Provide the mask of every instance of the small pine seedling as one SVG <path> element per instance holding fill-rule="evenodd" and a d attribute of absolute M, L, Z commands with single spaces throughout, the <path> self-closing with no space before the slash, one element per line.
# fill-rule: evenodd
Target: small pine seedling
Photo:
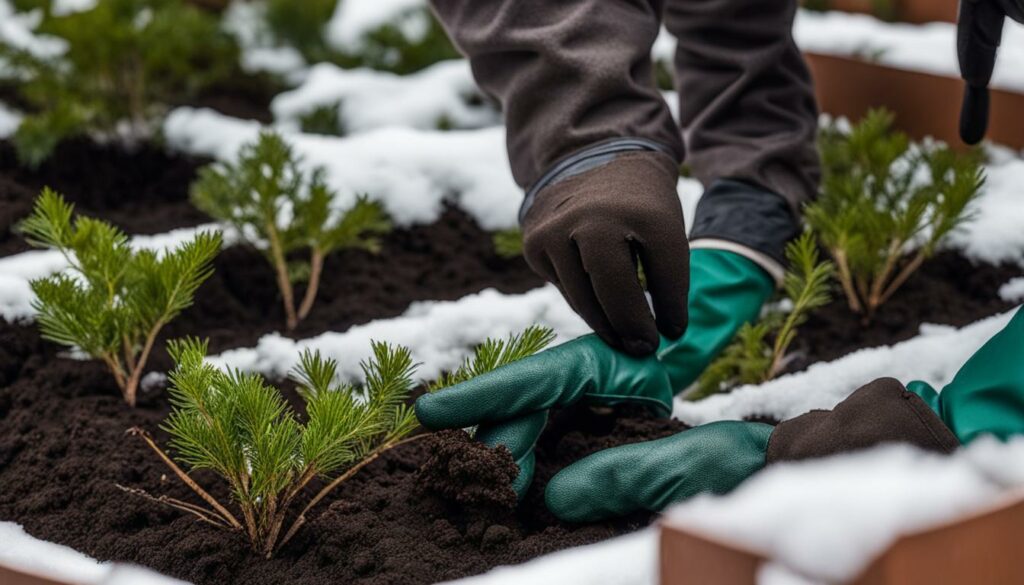
<path fill-rule="evenodd" d="M 132 250 L 127 235 L 106 222 L 79 216 L 72 221 L 73 209 L 59 194 L 46 188 L 35 204 L 34 211 L 19 227 L 32 246 L 56 249 L 63 254 L 74 274 L 62 273 L 32 281 L 31 287 L 36 296 L 33 305 L 43 337 L 64 345 L 78 348 L 107 365 L 128 404 L 134 407 L 139 384 L 148 359 L 161 329 L 192 304 L 196 290 L 213 273 L 212 261 L 222 246 L 220 233 L 202 233 L 162 255 L 150 250 Z"/>
<path fill-rule="evenodd" d="M 979 154 L 959 155 L 946 146 L 912 145 L 907 135 L 892 130 L 893 115 L 884 111 L 872 111 L 847 134 L 834 129 L 824 130 L 820 142 L 824 173 L 821 196 L 806 208 L 807 221 L 822 245 L 833 256 L 838 270 L 837 275 L 851 310 L 863 316 L 865 324 L 869 323 L 877 311 L 938 248 L 946 236 L 970 219 L 967 206 L 980 193 L 984 180 Z"/>
<path fill-rule="evenodd" d="M 433 392 L 464 382 L 534 354 L 546 348 L 555 338 L 554 332 L 549 328 L 533 325 L 517 334 L 510 334 L 505 340 L 489 338 L 475 348 L 473 355 L 469 357 L 454 371 L 445 373 L 428 387 L 428 391 Z"/>
<path fill-rule="evenodd" d="M 786 254 L 790 267 L 784 278 L 783 290 L 792 307 L 787 314 L 772 310 L 755 324 L 746 323 L 738 332 L 736 338 L 708 368 L 698 381 L 698 399 L 738 385 L 763 383 L 777 376 L 785 366 L 788 349 L 797 335 L 799 326 L 805 322 L 810 313 L 830 302 L 829 282 L 833 278 L 835 269 L 833 263 L 820 260 L 815 237 L 806 232 L 787 246 Z"/>
<path fill-rule="evenodd" d="M 131 142 L 150 137 L 166 110 L 237 71 L 237 47 L 231 36 L 222 30 L 215 16 L 182 0 L 99 0 L 89 9 L 67 13 L 51 9 L 51 2 L 40 0 L 42 20 L 36 32 L 61 39 L 68 49 L 55 58 L 42 58 L 21 47 L 0 42 L 0 58 L 10 65 L 4 71 L 12 74 L 22 98 L 31 106 L 32 113 L 26 117 L 12 139 L 21 163 L 36 167 L 47 159 L 61 140 L 73 136 L 90 135 L 102 138 L 123 138 Z"/>
<path fill-rule="evenodd" d="M 292 377 L 305 404 L 305 421 L 289 406 L 280 393 L 257 374 L 220 370 L 205 361 L 207 343 L 194 340 L 170 341 L 169 350 L 176 364 L 169 376 L 172 411 L 162 427 L 171 435 L 172 458 L 143 429 L 133 429 L 184 484 L 205 502 L 203 506 L 122 486 L 122 490 L 174 507 L 214 526 L 246 533 L 254 551 L 269 557 L 286 544 L 306 522 L 307 514 L 334 490 L 388 450 L 429 435 L 411 435 L 419 426 L 409 402 L 415 367 L 408 349 L 374 341 L 372 359 L 361 363 L 365 381 L 363 387 L 336 384 L 337 363 L 310 351 L 304 352 Z M 533 326 L 502 341 L 487 339 L 460 368 L 429 387 L 433 391 L 467 380 L 537 352 L 553 340 L 552 331 Z M 228 484 L 238 515 L 197 483 L 176 461 L 192 469 L 211 469 Z M 288 530 L 283 528 L 304 489 L 319 477 L 325 484 L 296 514 Z"/>
<path fill-rule="evenodd" d="M 332 491 L 386 451 L 403 443 L 418 425 L 413 410 L 407 405 L 415 368 L 408 349 L 383 343 L 373 343 L 373 358 L 361 364 L 365 375 L 364 387 L 336 384 L 337 363 L 306 351 L 293 375 L 305 404 L 306 419 L 303 423 L 278 389 L 267 384 L 259 374 L 220 370 L 205 361 L 207 344 L 193 339 L 169 342 L 168 349 L 176 365 L 169 375 L 172 410 L 162 427 L 170 434 L 173 459 L 141 429 L 133 429 L 179 478 L 206 503 L 206 507 L 163 496 L 157 498 L 130 487 L 123 490 L 162 502 L 218 527 L 245 532 L 254 551 L 269 558 L 286 544 L 303 525 L 308 512 Z M 193 470 L 210 469 L 229 485 L 232 500 L 239 510 L 239 516 L 205 490 L 177 465 L 176 460 Z M 301 492 L 317 477 L 326 483 L 297 514 L 286 532 L 283 526 Z"/>
<path fill-rule="evenodd" d="M 288 330 L 294 329 L 312 310 L 319 287 L 325 258 L 333 252 L 354 248 L 377 251 L 379 247 L 378 235 L 388 233 L 392 227 L 381 205 L 364 197 L 358 198 L 354 206 L 340 214 L 331 208 L 335 195 L 325 183 L 323 168 L 307 174 L 302 170 L 299 159 L 280 135 L 272 132 L 263 132 L 256 143 L 243 146 L 234 164 L 215 164 L 201 170 L 199 178 L 191 190 L 192 201 L 198 208 L 217 219 L 230 224 L 255 247 L 263 252 L 274 269 L 286 316 Z M 293 284 L 304 279 L 307 283 L 304 297 L 296 308 Z M 288 262 L 292 253 L 308 248 L 309 258 L 307 263 Z"/>

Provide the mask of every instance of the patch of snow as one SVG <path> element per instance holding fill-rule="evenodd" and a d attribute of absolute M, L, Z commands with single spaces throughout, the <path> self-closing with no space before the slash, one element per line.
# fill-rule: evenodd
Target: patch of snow
<path fill-rule="evenodd" d="M 0 258 L 0 317 L 9 321 L 29 320 L 36 314 L 31 305 L 35 297 L 30 288 L 30 281 L 57 273 L 69 267 L 67 260 L 60 252 L 53 250 L 33 250 L 14 255 Z M 164 234 L 135 236 L 131 240 L 131 245 L 134 249 L 167 250 L 175 247 L 203 231 L 221 231 L 225 246 L 233 245 L 239 240 L 233 230 L 217 224 L 205 224 L 200 226 L 173 230 Z"/>
<path fill-rule="evenodd" d="M 902 535 L 925 530 L 998 504 L 1023 485 L 1020 472 L 1008 481 L 1001 470 L 1024 467 L 1024 437 L 1004 444 L 992 439 L 982 439 L 948 457 L 924 452 L 905 445 L 890 445 L 858 453 L 769 467 L 726 496 L 701 495 L 668 511 L 666 522 L 744 547 L 779 562 L 799 574 L 830 582 L 845 582 L 855 576 Z"/>
<path fill-rule="evenodd" d="M 222 17 L 222 28 L 236 38 L 241 50 L 240 67 L 249 74 L 268 73 L 279 77 L 289 84 L 297 85 L 303 81 L 308 71 L 308 65 L 302 54 L 295 47 L 279 45 L 274 39 L 266 23 L 266 4 L 262 2 L 247 2 L 239 0 L 233 0 Z"/>
<path fill-rule="evenodd" d="M 67 51 L 67 43 L 62 39 L 47 35 L 37 35 L 34 31 L 41 21 L 42 13 L 38 10 L 27 12 L 17 12 L 9 0 L 0 0 L 0 43 L 16 50 L 23 50 L 38 58 L 47 59 L 59 57 Z M 0 77 L 10 73 L 5 62 L 0 59 Z"/>
<path fill-rule="evenodd" d="M 278 122 L 293 130 L 299 130 L 299 118 L 319 107 L 340 107 L 339 114 L 346 132 L 352 134 L 387 126 L 405 126 L 428 130 L 437 129 L 441 119 L 457 129 L 478 128 L 500 124 L 502 118 L 495 108 L 484 102 L 472 105 L 470 99 L 483 100 L 471 74 L 468 62 L 463 59 L 440 62 L 414 74 L 402 76 L 370 69 L 343 69 L 329 63 L 322 63 L 314 66 L 303 84 L 294 90 L 280 94 L 272 101 L 271 108 Z"/>
<path fill-rule="evenodd" d="M 10 108 L 5 104 L 0 101 L 0 139 L 6 139 L 12 136 L 17 130 L 20 125 L 23 118 L 22 114 Z"/>
<path fill-rule="evenodd" d="M 1019 277 L 1011 280 L 999 289 L 999 295 L 1001 299 L 1007 302 L 1015 303 L 1024 302 L 1024 277 Z"/>
<path fill-rule="evenodd" d="M 20 525 L 10 522 L 0 522 L 0 564 L 18 570 L 54 579 L 77 583 L 83 585 L 184 585 L 182 581 L 163 576 L 148 570 L 130 566 L 99 562 L 68 547 L 44 541 L 28 535 Z"/>
<path fill-rule="evenodd" d="M 949 236 L 949 245 L 961 251 L 970 259 L 996 264 L 1003 262 L 1016 262 L 1024 265 L 1024 211 L 1024 160 L 1015 156 L 1008 156 L 1004 149 L 996 147 L 988 149 L 992 159 L 985 168 L 986 184 L 982 193 L 969 209 L 974 215 L 972 220 Z"/>
<path fill-rule="evenodd" d="M 53 0 L 51 7 L 52 13 L 56 16 L 64 16 L 80 12 L 92 10 L 97 4 L 99 0 Z"/>
<path fill-rule="evenodd" d="M 395 222 L 401 225 L 432 222 L 441 214 L 445 200 L 454 201 L 475 217 L 484 229 L 500 229 L 514 226 L 522 193 L 512 179 L 505 153 L 503 128 L 463 131 L 421 131 L 393 126 L 343 138 L 284 132 L 284 137 L 294 148 L 307 168 L 321 166 L 326 169 L 326 182 L 338 192 L 334 205 L 349 208 L 361 193 L 382 203 Z M 209 110 L 182 108 L 170 113 L 165 124 L 165 134 L 171 146 L 192 153 L 232 161 L 241 146 L 257 139 L 261 127 L 257 122 L 234 119 Z"/>
<path fill-rule="evenodd" d="M 481 575 L 450 582 L 462 585 L 521 585 L 527 583 L 549 585 L 571 584 L 576 585 L 658 585 L 657 566 L 658 534 L 657 529 L 652 527 L 624 536 L 586 546 L 565 550 L 534 559 L 518 566 L 500 567 Z"/>
<path fill-rule="evenodd" d="M 273 378 L 285 377 L 296 365 L 301 352 L 308 349 L 338 361 L 338 378 L 347 381 L 361 380 L 360 362 L 371 357 L 371 340 L 384 341 L 409 347 L 415 362 L 422 363 L 416 375 L 425 380 L 435 379 L 442 371 L 454 369 L 471 353 L 473 347 L 490 337 L 504 337 L 534 324 L 551 327 L 558 335 L 556 342 L 563 342 L 589 332 L 589 328 L 569 307 L 554 286 L 547 285 L 520 295 L 507 295 L 491 289 L 453 301 L 428 301 L 415 303 L 400 317 L 373 321 L 352 327 L 344 332 L 329 332 L 316 337 L 296 341 L 275 333 L 262 337 L 255 348 L 229 350 L 217 356 L 210 357 L 209 361 L 219 367 L 261 372 Z"/>
<path fill-rule="evenodd" d="M 402 23 L 408 20 L 410 15 L 428 10 L 427 0 L 343 0 L 338 3 L 334 13 L 326 28 L 326 37 L 330 45 L 336 49 L 344 51 L 358 51 L 362 46 L 363 40 L 367 34 L 385 25 L 389 25 L 402 27 Z M 414 40 L 417 31 L 413 29 L 407 31 L 402 28 L 410 40 Z"/>
<path fill-rule="evenodd" d="M 436 221 L 441 214 L 444 202 L 451 201 L 471 215 L 484 229 L 493 230 L 515 227 L 523 191 L 514 182 L 507 162 L 503 126 L 475 130 L 431 131 L 389 126 L 343 138 L 299 133 L 278 127 L 284 138 L 302 159 L 304 168 L 325 167 L 325 181 L 338 193 L 334 203 L 338 208 L 350 207 L 360 193 L 381 202 L 396 223 L 402 226 Z M 242 145 L 255 141 L 263 127 L 256 121 L 232 118 L 208 109 L 179 108 L 168 115 L 163 132 L 172 147 L 194 155 L 207 156 L 224 161 L 232 161 Z M 680 179 L 679 190 L 684 209 L 691 217 L 702 188 L 696 180 Z"/>
<path fill-rule="evenodd" d="M 832 362 L 814 364 L 804 372 L 788 375 L 758 386 L 743 386 L 730 393 L 716 395 L 693 403 L 676 399 L 674 416 L 690 425 L 698 425 L 720 420 L 738 420 L 753 416 L 765 416 L 780 420 L 789 419 L 814 409 L 830 409 L 863 385 L 880 377 L 893 377 L 905 383 L 921 379 L 939 388 L 949 382 L 965 361 L 1008 322 L 1013 311 L 985 319 L 960 329 L 944 326 L 922 325 L 919 337 L 888 347 L 862 349 Z"/>
<path fill-rule="evenodd" d="M 871 16 L 833 11 L 821 12 L 802 10 L 798 13 L 794 27 L 794 36 L 801 49 L 817 53 L 844 56 L 858 56 L 889 66 L 959 78 L 955 24 L 938 22 L 919 25 L 883 22 Z M 993 87 L 1014 90 L 1024 90 L 1024 28 L 1009 22 L 1005 28 L 998 59 L 992 79 Z"/>

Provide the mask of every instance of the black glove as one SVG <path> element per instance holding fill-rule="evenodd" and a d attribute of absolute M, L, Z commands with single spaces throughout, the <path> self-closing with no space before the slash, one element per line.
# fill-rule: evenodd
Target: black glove
<path fill-rule="evenodd" d="M 687 326 L 687 296 L 689 276 L 689 253 L 682 210 L 677 192 L 678 168 L 672 157 L 656 151 L 637 151 L 617 155 L 610 161 L 552 183 L 540 190 L 523 218 L 524 254 L 529 265 L 544 278 L 557 285 L 571 306 L 607 343 L 635 356 L 653 353 L 659 344 L 658 332 L 673 340 L 681 336 Z M 637 274 L 637 257 L 642 263 L 656 318 L 652 316 Z"/>
<path fill-rule="evenodd" d="M 983 139 L 987 129 L 989 113 L 989 96 L 988 87 L 993 71 L 1006 15 L 1018 22 L 1024 22 L 1024 0 L 961 0 L 958 27 L 957 48 L 962 77 L 966 83 L 960 122 L 960 134 L 963 141 L 969 144 L 976 144 Z"/>

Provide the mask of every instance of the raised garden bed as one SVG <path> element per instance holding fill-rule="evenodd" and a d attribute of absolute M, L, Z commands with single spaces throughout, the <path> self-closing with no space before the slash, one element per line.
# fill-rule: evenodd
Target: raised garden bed
<path fill-rule="evenodd" d="M 582 456 L 610 446 L 661 437 L 686 428 L 680 421 L 651 419 L 643 412 L 575 409 L 558 414 L 539 444 L 537 480 L 523 504 L 514 510 L 470 505 L 441 496 L 421 475 L 424 464 L 439 453 L 460 453 L 486 472 L 487 466 L 502 464 L 451 435 L 399 447 L 366 468 L 322 506 L 306 528 L 271 561 L 252 554 L 241 539 L 115 489 L 118 483 L 185 498 L 188 492 L 170 480 L 142 443 L 123 436 L 134 425 L 156 432 L 169 409 L 165 393 L 152 389 L 141 396 L 139 409 L 126 409 L 102 365 L 65 358 L 58 347 L 42 340 L 32 324 L 0 323 L 0 495 L 0 519 L 17 521 L 33 536 L 68 545 L 99 559 L 133 563 L 197 583 L 433 582 L 480 573 L 499 565 L 519 563 L 559 549 L 600 541 L 648 525 L 654 516 L 645 514 L 610 522 L 580 526 L 565 525 L 552 518 L 543 505 L 543 485 L 557 470 Z M 321 304 L 296 335 L 304 337 L 402 313 L 411 301 L 455 299 L 491 286 L 507 293 L 520 293 L 541 284 L 521 262 L 495 257 L 489 235 L 458 209 L 449 208 L 435 224 L 398 230 L 385 238 L 379 258 L 360 252 L 341 254 L 329 268 Z M 839 302 L 829 306 L 805 326 L 801 339 L 802 360 L 794 369 L 865 346 L 891 343 L 914 335 L 922 321 L 961 325 L 1010 308 L 996 293 L 1020 268 L 973 263 L 949 251 L 917 274 L 879 315 L 874 329 L 863 332 Z M 93 188 L 77 190 L 80 203 L 93 213 L 116 220 L 130 232 L 152 232 L 204 222 L 184 201 L 185 187 L 197 162 L 144 149 L 133 155 L 78 145 L 83 160 L 92 160 Z M 190 334 L 211 337 L 214 351 L 253 345 L 260 335 L 280 329 L 282 321 L 271 269 L 252 251 L 236 245 L 220 255 L 215 276 L 198 292 L 196 305 L 164 331 L 167 338 Z M 138 203 L 107 196 L 100 178 L 132 163 L 135 157 L 163 161 L 159 168 L 178 169 L 176 178 L 140 173 L 117 191 L 145 193 L 148 208 L 159 210 L 158 218 L 139 211 Z M 38 173 L 4 172 L 14 186 L 7 198 L 18 210 L 41 183 L 63 181 L 74 198 L 76 177 L 45 168 Z M 4 256 L 25 249 L 18 235 L 7 235 Z M 166 371 L 170 360 L 160 351 L 149 364 L 154 371 Z M 455 485 L 448 494 L 475 487 Z"/>
<path fill-rule="evenodd" d="M 858 119 L 871 109 L 883 107 L 895 113 L 900 128 L 917 138 L 933 137 L 953 145 L 961 145 L 958 128 L 963 86 L 963 82 L 957 78 L 889 66 L 858 57 L 817 54 L 805 53 L 814 78 L 818 100 L 822 110 L 832 115 Z M 1017 149 L 1024 148 L 1024 119 L 1019 115 L 1024 109 L 1024 94 L 995 88 L 991 92 L 991 107 L 988 137 L 991 141 Z"/>
<path fill-rule="evenodd" d="M 958 0 L 805 0 L 805 5 L 811 5 L 820 9 L 874 15 L 884 18 L 906 23 L 919 24 L 938 21 L 953 23 L 957 22 L 958 14 Z"/>
<path fill-rule="evenodd" d="M 969 583 L 981 585 L 995 585 L 1021 582 L 1024 578 L 1024 566 L 1020 562 L 1017 544 L 1024 535 L 1024 495 L 1018 491 L 1001 498 L 999 502 L 952 520 L 903 534 L 850 580 L 842 581 L 847 585 L 924 585 L 932 583 Z M 704 533 L 670 517 L 660 525 L 660 585 L 693 585 L 711 583 L 718 585 L 753 585 L 760 582 L 759 575 L 769 563 L 781 563 L 769 554 Z M 797 571 L 783 563 L 770 569 L 800 575 Z"/>

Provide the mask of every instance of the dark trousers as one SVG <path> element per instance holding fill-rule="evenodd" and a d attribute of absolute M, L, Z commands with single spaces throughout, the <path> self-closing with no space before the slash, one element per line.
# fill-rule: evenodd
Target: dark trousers
<path fill-rule="evenodd" d="M 797 0 L 432 0 L 433 6 L 458 48 L 468 56 L 477 82 L 485 92 L 500 103 L 506 116 L 509 157 L 515 180 L 526 189 L 559 160 L 589 146 L 616 139 L 635 137 L 659 142 L 687 163 L 705 186 L 720 178 L 740 179 L 781 195 L 796 209 L 816 193 L 819 171 L 815 144 L 817 113 L 809 71 L 791 36 Z M 676 126 L 656 86 L 650 51 L 662 23 L 679 41 L 675 62 L 682 132 Z"/>

